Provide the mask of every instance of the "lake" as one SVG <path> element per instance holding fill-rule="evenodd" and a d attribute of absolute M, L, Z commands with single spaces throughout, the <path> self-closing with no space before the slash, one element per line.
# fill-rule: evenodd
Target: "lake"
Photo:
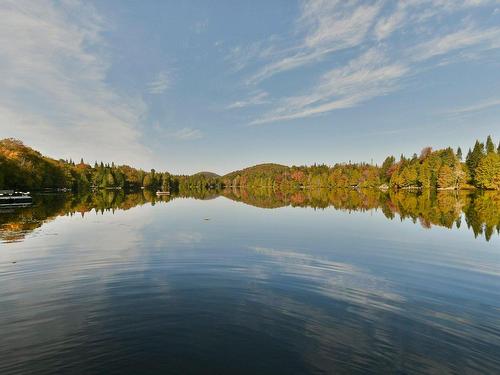
<path fill-rule="evenodd" d="M 249 192 L 235 189 L 222 192 L 202 192 L 158 199 L 152 193 L 103 192 L 83 195 L 53 194 L 35 196 L 33 207 L 0 210 L 0 373 L 142 374 L 151 373 L 185 374 L 196 373 L 227 374 L 439 373 L 494 374 L 500 371 L 500 193 L 471 194 L 450 192 L 435 194 L 364 192 L 352 190 L 280 194 L 266 190 Z"/>

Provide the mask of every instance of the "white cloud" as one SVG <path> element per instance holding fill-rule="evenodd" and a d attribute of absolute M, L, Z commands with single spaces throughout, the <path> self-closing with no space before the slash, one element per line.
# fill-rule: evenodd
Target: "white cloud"
<path fill-rule="evenodd" d="M 152 81 L 148 84 L 148 93 L 155 95 L 156 94 L 161 94 L 165 92 L 171 85 L 171 81 L 170 74 L 165 71 L 163 71 L 158 73 L 154 80 Z"/>
<path fill-rule="evenodd" d="M 204 136 L 201 130 L 187 127 L 186 127 L 173 131 L 168 131 L 164 134 L 168 137 L 183 141 L 200 139 Z"/>
<path fill-rule="evenodd" d="M 407 0 L 395 3 L 384 1 L 362 1 L 304 0 L 294 30 L 287 36 L 276 36 L 264 43 L 254 42 L 250 54 L 242 45 L 237 49 L 247 51 L 244 61 L 244 68 L 254 67 L 254 72 L 244 78 L 244 82 L 255 90 L 255 86 L 278 74 L 321 62 L 322 73 L 318 75 L 318 69 L 306 71 L 301 76 L 304 87 L 297 95 L 274 98 L 270 89 L 266 101 L 278 104 L 275 108 L 254 118 L 249 124 L 259 124 L 308 117 L 340 109 L 353 107 L 370 99 L 388 94 L 400 88 L 403 80 L 427 69 L 453 62 L 479 58 L 484 54 L 500 48 L 500 27 L 478 23 L 469 8 L 497 5 L 498 0 L 469 0 L 461 2 L 446 0 Z M 243 107 L 247 99 L 234 102 L 233 108 Z M 451 17 L 460 21 L 442 22 Z"/>
<path fill-rule="evenodd" d="M 113 89 L 105 82 L 109 64 L 101 34 L 107 21 L 101 18 L 91 6 L 75 1 L 65 1 L 57 4 L 51 1 L 7 0 L 0 3 L 0 76 L 0 131 L 2 135 L 16 137 L 52 156 L 77 158 L 81 156 L 88 160 L 114 160 L 118 162 L 129 161 L 132 154 L 136 164 L 144 165 L 150 161 L 150 152 L 141 144 L 141 133 L 138 124 L 146 109 L 141 99 L 126 97 Z"/>
<path fill-rule="evenodd" d="M 407 73 L 408 67 L 395 63 L 390 63 L 388 57 L 373 48 L 343 67 L 332 69 L 321 77 L 307 94 L 287 98 L 282 101 L 282 105 L 252 122 L 252 125 L 307 117 L 338 109 L 349 108 L 374 97 L 384 95 L 398 88 L 398 80 Z"/>
<path fill-rule="evenodd" d="M 342 1 L 319 0 L 317 1 L 307 1 L 303 3 L 300 17 L 297 23 L 297 30 L 305 30 L 303 38 L 294 46 L 282 49 L 275 47 L 268 47 L 268 51 L 273 49 L 274 53 L 264 55 L 272 57 L 272 61 L 261 68 L 247 80 L 247 84 L 256 84 L 274 75 L 322 60 L 330 53 L 359 45 L 364 39 L 381 9 L 381 3 L 361 5 Z"/>
<path fill-rule="evenodd" d="M 454 115 L 458 115 L 482 111 L 491 108 L 496 107 L 500 107 L 500 98 L 490 98 L 480 102 L 462 107 L 458 107 L 450 110 L 445 113 Z"/>
<path fill-rule="evenodd" d="M 300 24 L 308 30 L 305 39 L 305 45 L 311 48 L 328 46 L 326 48 L 344 48 L 350 46 L 354 46 L 362 42 L 381 9 L 382 2 L 377 2 L 373 4 L 362 4 L 360 5 L 355 2 L 321 0 L 304 2 Z"/>
<path fill-rule="evenodd" d="M 414 48 L 410 50 L 413 59 L 417 61 L 422 60 L 426 60 L 438 56 L 444 55 L 454 51 L 470 48 L 477 50 L 485 50 L 500 47 L 500 27 L 487 28 L 483 29 L 479 29 L 469 25 L 468 28 L 433 38 L 418 45 Z"/>
<path fill-rule="evenodd" d="M 271 37 L 266 43 L 260 42 L 254 42 L 249 45 L 245 46 L 236 46 L 230 49 L 229 53 L 225 56 L 225 60 L 231 64 L 233 72 L 237 72 L 242 70 L 248 67 L 255 60 L 267 59 L 271 56 L 277 52 L 273 50 L 273 45 L 265 45 L 274 41 L 274 37 Z"/>
<path fill-rule="evenodd" d="M 243 108 L 247 107 L 252 106 L 268 103 L 267 96 L 268 98 L 268 93 L 263 91 L 261 91 L 252 95 L 246 99 L 245 100 L 237 101 L 231 104 L 226 108 L 230 109 Z"/>
<path fill-rule="evenodd" d="M 404 21 L 406 17 L 406 12 L 405 8 L 401 6 L 402 7 L 398 7 L 394 13 L 380 19 L 376 24 L 374 30 L 377 40 L 381 40 L 385 39 L 389 36 L 398 28 L 403 25 Z"/>

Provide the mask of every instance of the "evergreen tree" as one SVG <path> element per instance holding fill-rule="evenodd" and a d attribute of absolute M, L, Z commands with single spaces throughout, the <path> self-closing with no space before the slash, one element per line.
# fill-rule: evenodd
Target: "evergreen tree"
<path fill-rule="evenodd" d="M 418 181 L 420 186 L 425 189 L 430 189 L 432 186 L 432 172 L 429 160 L 424 160 L 420 167 Z"/>
<path fill-rule="evenodd" d="M 460 160 L 461 162 L 462 158 L 462 151 L 460 147 L 458 147 L 457 150 L 456 155 L 459 161 Z"/>
<path fill-rule="evenodd" d="M 475 182 L 475 171 L 480 162 L 485 155 L 484 146 L 485 145 L 476 140 L 474 147 L 472 151 L 468 157 L 466 161 L 467 166 L 469 169 L 471 177 L 473 182 Z"/>
<path fill-rule="evenodd" d="M 495 152 L 495 148 L 494 144 L 490 135 L 488 135 L 486 143 L 486 153 L 488 154 L 493 153 Z"/>
<path fill-rule="evenodd" d="M 489 189 L 500 189 L 500 155 L 494 153 L 490 153 L 485 157 L 481 160 L 476 170 L 476 177 L 477 185 L 482 188 Z"/>
<path fill-rule="evenodd" d="M 389 170 L 390 172 L 391 168 L 395 163 L 395 157 L 393 156 L 388 156 L 384 161 L 380 169 L 380 175 L 379 173 L 380 179 L 384 182 L 388 182 L 390 179 Z"/>

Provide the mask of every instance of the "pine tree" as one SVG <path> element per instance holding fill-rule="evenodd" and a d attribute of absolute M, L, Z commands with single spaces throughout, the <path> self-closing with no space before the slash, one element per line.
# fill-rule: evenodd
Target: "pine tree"
<path fill-rule="evenodd" d="M 497 153 L 500 154 L 500 141 L 497 148 Z"/>
<path fill-rule="evenodd" d="M 476 180 L 479 187 L 489 189 L 500 189 L 500 155 L 494 153 L 490 153 L 485 157 L 481 160 L 476 170 Z"/>
<path fill-rule="evenodd" d="M 384 182 L 388 182 L 390 179 L 389 171 L 394 164 L 395 160 L 394 156 L 388 156 L 384 161 L 380 169 L 380 177 Z"/>
<path fill-rule="evenodd" d="M 419 173 L 418 180 L 419 183 L 422 188 L 427 189 L 431 188 L 432 184 L 432 173 L 430 164 L 429 160 L 424 160 L 420 167 Z"/>
<path fill-rule="evenodd" d="M 457 150 L 456 155 L 457 157 L 461 162 L 462 158 L 462 151 L 460 147 L 458 147 Z"/>
<path fill-rule="evenodd" d="M 488 154 L 493 153 L 495 152 L 495 148 L 494 144 L 490 135 L 488 135 L 486 143 L 486 153 Z"/>
<path fill-rule="evenodd" d="M 481 160 L 484 158 L 485 154 L 484 148 L 484 144 L 483 144 L 476 140 L 476 142 L 472 151 L 468 157 L 466 161 L 466 163 L 469 169 L 473 182 L 475 182 L 475 171 Z"/>

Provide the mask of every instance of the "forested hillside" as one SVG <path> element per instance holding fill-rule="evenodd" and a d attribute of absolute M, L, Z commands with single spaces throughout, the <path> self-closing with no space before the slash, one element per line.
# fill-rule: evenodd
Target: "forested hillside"
<path fill-rule="evenodd" d="M 333 188 L 344 188 L 348 187 L 363 188 L 400 189 L 434 189 L 447 190 L 470 189 L 500 190 L 500 143 L 497 147 L 489 136 L 484 144 L 478 140 L 463 158 L 462 149 L 448 148 L 434 151 L 429 147 L 424 148 L 421 152 L 410 157 L 402 155 L 398 158 L 389 155 L 380 166 L 364 163 L 341 163 L 333 165 L 291 166 L 267 163 L 232 172 L 221 177 L 211 172 L 201 172 L 191 176 L 174 176 L 167 172 L 145 171 L 125 165 L 106 164 L 102 162 L 89 165 L 82 160 L 77 164 L 71 160 L 57 160 L 46 157 L 17 140 L 5 139 L 0 141 L 0 189 L 25 189 L 66 188 L 74 190 L 82 190 L 106 188 L 137 189 L 142 188 L 168 190 L 172 191 L 218 189 L 225 187 L 268 188 L 277 191 L 290 191 L 300 189 Z"/>
<path fill-rule="evenodd" d="M 380 166 L 363 163 L 343 163 L 332 166 L 322 165 L 288 167 L 274 164 L 264 164 L 230 173 L 222 177 L 223 184 L 227 186 L 252 188 L 259 187 L 271 188 L 276 191 L 287 191 L 295 189 L 326 188 L 343 188 L 347 187 L 368 188 L 377 187 L 399 189 L 468 189 L 475 188 L 500 190 L 500 145 L 495 147 L 492 138 L 488 137 L 485 144 L 476 140 L 475 147 L 467 153 L 464 161 L 460 147 L 455 151 L 451 148 L 434 151 L 429 147 L 424 148 L 419 155 L 415 154 L 409 158 L 402 155 L 398 160 L 393 156 L 388 156 Z"/>
<path fill-rule="evenodd" d="M 124 165 L 118 166 L 112 164 L 96 163 L 92 166 L 82 160 L 77 164 L 70 160 L 56 160 L 45 156 L 25 145 L 20 141 L 13 139 L 0 140 L 0 189 L 18 189 L 37 190 L 49 188 L 58 189 L 65 188 L 75 190 L 87 190 L 93 188 L 112 188 L 137 189 L 142 187 L 153 188 L 168 188 L 172 182 L 170 174 L 166 173 L 157 173 L 153 170 L 147 172 Z"/>

